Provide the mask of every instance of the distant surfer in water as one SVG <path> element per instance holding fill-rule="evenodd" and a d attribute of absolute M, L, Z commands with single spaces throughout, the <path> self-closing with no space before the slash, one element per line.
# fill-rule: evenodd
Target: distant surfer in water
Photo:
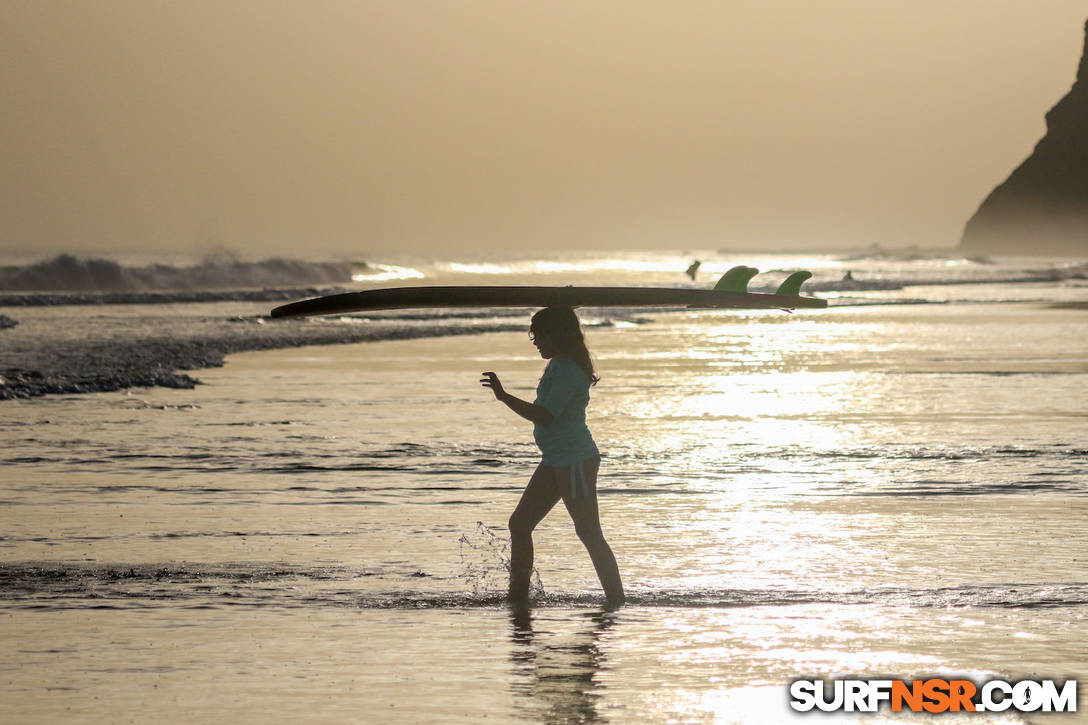
<path fill-rule="evenodd" d="M 622 606 L 625 597 L 615 557 L 604 537 L 599 520 L 596 483 L 601 457 L 585 421 L 585 410 L 589 401 L 589 389 L 597 380 L 577 316 L 571 307 L 550 307 L 539 311 L 532 316 L 529 334 L 541 357 L 549 362 L 538 384 L 535 401 L 530 403 L 506 392 L 495 372 L 484 372 L 480 383 L 492 390 L 496 398 L 517 414 L 534 424 L 534 437 L 542 453 L 542 460 L 531 477 L 509 522 L 511 549 L 509 600 L 514 605 L 527 605 L 534 557 L 532 531 L 561 498 L 575 525 L 576 532 L 588 551 L 610 606 Z"/>

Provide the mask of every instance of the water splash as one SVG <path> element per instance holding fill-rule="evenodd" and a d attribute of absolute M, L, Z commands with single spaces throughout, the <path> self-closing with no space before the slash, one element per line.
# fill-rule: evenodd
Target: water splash
<path fill-rule="evenodd" d="M 481 521 L 477 521 L 475 531 L 470 534 L 464 534 L 458 539 L 461 568 L 460 578 L 464 579 L 470 586 L 474 597 L 483 597 L 487 595 L 506 591 L 510 568 L 510 541 L 497 535 Z M 543 597 L 545 592 L 538 570 L 534 567 L 530 579 L 530 595 L 535 598 Z"/>

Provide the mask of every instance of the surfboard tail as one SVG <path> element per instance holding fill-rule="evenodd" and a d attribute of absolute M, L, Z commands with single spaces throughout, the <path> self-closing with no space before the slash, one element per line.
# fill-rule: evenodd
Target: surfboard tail
<path fill-rule="evenodd" d="M 759 271 L 755 268 L 743 265 L 738 265 L 728 270 L 721 278 L 713 289 L 718 292 L 730 292 L 748 294 L 748 286 L 751 280 Z M 801 298 L 801 287 L 804 282 L 813 276 L 812 272 L 806 270 L 792 273 L 781 283 L 774 295 L 778 297 L 793 298 Z M 788 309 L 791 305 L 783 305 L 783 309 Z M 810 302 L 814 298 L 803 298 Z"/>

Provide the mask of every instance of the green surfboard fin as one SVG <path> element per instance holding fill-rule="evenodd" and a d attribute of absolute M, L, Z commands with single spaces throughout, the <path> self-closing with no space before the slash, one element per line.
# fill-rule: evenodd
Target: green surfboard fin
<path fill-rule="evenodd" d="M 802 284 L 814 275 L 809 271 L 798 271 L 788 276 L 779 287 L 776 294 L 786 296 L 800 296 L 800 289 Z"/>
<path fill-rule="evenodd" d="M 746 292 L 749 281 L 758 273 L 758 269 L 751 267 L 740 265 L 729 269 L 721 278 L 713 288 L 715 291 Z"/>

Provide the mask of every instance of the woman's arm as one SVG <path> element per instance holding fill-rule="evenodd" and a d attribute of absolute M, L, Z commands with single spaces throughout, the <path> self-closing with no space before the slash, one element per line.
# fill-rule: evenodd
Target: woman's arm
<path fill-rule="evenodd" d="M 497 375 L 493 372 L 484 372 L 480 382 L 485 387 L 491 388 L 497 400 L 503 403 L 519 416 L 537 425 L 550 425 L 554 420 L 552 414 L 546 409 L 540 406 L 521 399 L 506 392 L 503 387 Z"/>

